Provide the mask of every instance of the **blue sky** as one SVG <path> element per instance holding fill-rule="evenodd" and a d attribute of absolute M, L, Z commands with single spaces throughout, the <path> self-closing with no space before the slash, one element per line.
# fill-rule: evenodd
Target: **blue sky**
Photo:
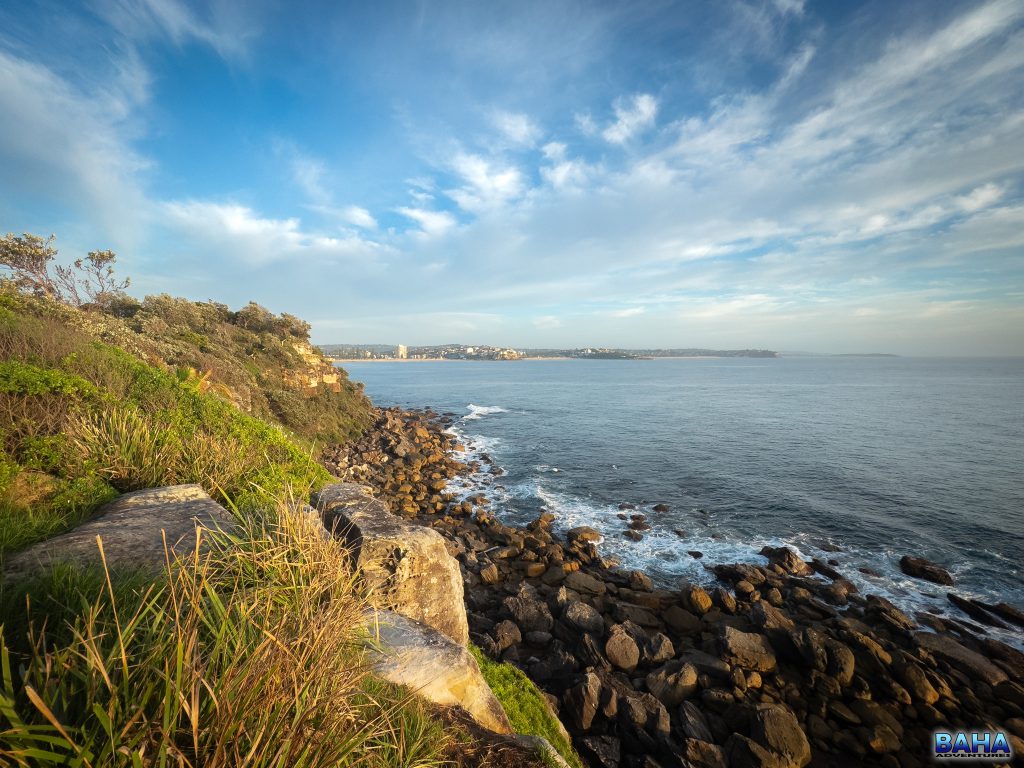
<path fill-rule="evenodd" d="M 316 342 L 490 343 L 526 346 L 693 346 L 919 354 L 1024 354 L 1024 6 L 1022 2 L 727 0 L 720 2 L 205 2 L 174 0 L 53 1 L 0 5 L 0 230 L 57 234 L 62 254 L 70 259 L 96 248 L 114 248 L 137 296 L 163 292 L 239 305 L 251 300 L 310 320 Z"/>

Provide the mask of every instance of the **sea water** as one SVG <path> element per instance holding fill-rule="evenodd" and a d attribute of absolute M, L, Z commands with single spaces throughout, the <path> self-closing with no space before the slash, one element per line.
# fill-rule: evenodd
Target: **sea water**
<path fill-rule="evenodd" d="M 944 588 L 902 575 L 897 564 L 903 554 L 925 557 L 949 568 L 959 594 L 1024 606 L 1024 360 L 785 356 L 773 359 L 544 360 L 345 363 L 344 367 L 378 405 L 429 407 L 456 415 L 453 428 L 475 457 L 487 457 L 483 471 L 463 481 L 460 492 L 483 491 L 506 523 L 523 524 L 545 509 L 557 514 L 556 529 L 590 524 L 605 536 L 600 550 L 630 568 L 641 568 L 663 583 L 714 580 L 704 566 L 724 562 L 765 562 L 757 553 L 765 545 L 791 545 L 803 556 L 833 559 L 862 592 L 885 595 L 907 610 L 930 609 L 957 614 L 947 602 Z M 650 528 L 637 543 L 625 537 L 622 514 L 645 514 Z M 667 504 L 669 512 L 653 512 L 657 503 Z"/>

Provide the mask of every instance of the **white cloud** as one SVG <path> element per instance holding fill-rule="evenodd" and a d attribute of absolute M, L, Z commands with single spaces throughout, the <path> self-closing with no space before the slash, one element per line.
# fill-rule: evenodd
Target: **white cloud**
<path fill-rule="evenodd" d="M 625 318 L 636 317 L 645 314 L 646 308 L 642 306 L 638 306 L 612 311 L 608 314 L 615 318 Z"/>
<path fill-rule="evenodd" d="M 541 134 L 540 128 L 525 114 L 497 110 L 490 115 L 492 122 L 505 138 L 517 145 L 533 146 L 539 138 Z"/>
<path fill-rule="evenodd" d="M 556 316 L 550 315 L 541 316 L 535 317 L 532 322 L 533 326 L 538 329 L 553 329 L 561 326 L 561 320 Z"/>
<path fill-rule="evenodd" d="M 249 207 L 234 203 L 219 203 L 196 200 L 166 202 L 162 206 L 170 227 L 205 250 L 217 251 L 220 256 L 227 256 L 256 265 L 263 265 L 284 259 L 331 259 L 356 256 L 371 257 L 378 248 L 377 244 L 355 237 L 338 238 L 302 230 L 300 221 L 296 218 L 276 219 L 261 217 Z"/>
<path fill-rule="evenodd" d="M 366 229 L 376 229 L 378 225 L 377 222 L 367 209 L 357 206 L 349 206 L 341 211 L 341 215 L 342 219 L 353 225 Z"/>
<path fill-rule="evenodd" d="M 636 94 L 627 101 L 619 100 L 614 106 L 616 120 L 602 131 L 602 136 L 607 142 L 619 144 L 624 143 L 637 134 L 654 124 L 658 106 L 657 100 L 651 94 Z"/>
<path fill-rule="evenodd" d="M 476 154 L 460 153 L 452 159 L 452 167 L 465 183 L 463 187 L 447 191 L 446 194 L 464 210 L 472 212 L 479 212 L 502 204 L 522 194 L 524 190 L 524 180 L 521 172 L 516 167 L 494 167 L 492 162 Z"/>
<path fill-rule="evenodd" d="M 429 237 L 439 237 L 450 231 L 457 223 L 454 217 L 447 212 L 408 207 L 399 207 L 397 212 L 418 223 L 423 234 Z"/>

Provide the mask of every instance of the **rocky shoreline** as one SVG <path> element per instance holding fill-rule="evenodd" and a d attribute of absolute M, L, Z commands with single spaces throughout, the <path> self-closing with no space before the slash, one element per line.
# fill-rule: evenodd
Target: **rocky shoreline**
<path fill-rule="evenodd" d="M 786 547 L 764 549 L 765 564 L 708 564 L 720 585 L 710 589 L 682 582 L 676 589 L 658 589 L 644 573 L 623 571 L 599 553 L 597 532 L 584 527 L 570 530 L 563 541 L 551 531 L 555 516 L 545 512 L 522 529 L 505 525 L 494 517 L 483 494 L 457 500 L 444 490 L 451 479 L 482 467 L 456 458 L 465 450 L 445 429 L 452 420 L 435 413 L 379 409 L 374 426 L 356 443 L 327 449 L 323 464 L 341 479 L 370 486 L 394 512 L 440 532 L 462 569 L 471 640 L 490 656 L 516 664 L 547 693 L 586 762 L 607 768 L 794 766 L 923 766 L 930 761 L 935 728 L 1003 729 L 1018 757 L 1024 754 L 1024 653 L 988 636 L 982 625 L 1024 628 L 1024 613 L 1009 605 L 992 606 L 950 595 L 950 601 L 975 621 L 921 614 L 910 617 L 884 598 L 863 594 L 827 561 L 804 561 Z M 934 565 L 905 557 L 904 572 L 940 583 L 945 581 Z"/>

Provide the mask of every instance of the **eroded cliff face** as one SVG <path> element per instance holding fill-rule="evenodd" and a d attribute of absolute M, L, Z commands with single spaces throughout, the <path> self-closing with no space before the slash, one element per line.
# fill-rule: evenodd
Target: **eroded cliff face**
<path fill-rule="evenodd" d="M 291 346 L 302 365 L 284 369 L 282 373 L 282 380 L 285 386 L 311 394 L 319 389 L 338 393 L 342 391 L 342 378 L 345 374 L 338 369 L 308 342 L 294 342 Z"/>

